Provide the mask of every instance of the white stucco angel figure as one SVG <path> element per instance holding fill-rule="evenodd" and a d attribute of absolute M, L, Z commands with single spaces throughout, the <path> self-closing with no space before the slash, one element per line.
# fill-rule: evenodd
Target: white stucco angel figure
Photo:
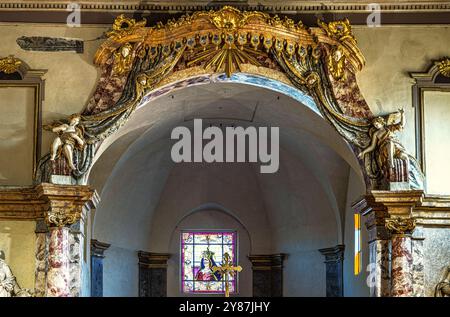
<path fill-rule="evenodd" d="M 63 153 L 71 170 L 75 170 L 76 168 L 73 161 L 73 152 L 76 146 L 81 150 L 85 147 L 85 142 L 82 130 L 78 127 L 81 117 L 79 114 L 74 114 L 69 117 L 68 123 L 57 122 L 51 125 L 44 127 L 49 130 L 59 135 L 54 139 L 51 148 L 50 155 L 50 160 L 53 161 L 62 153 Z"/>

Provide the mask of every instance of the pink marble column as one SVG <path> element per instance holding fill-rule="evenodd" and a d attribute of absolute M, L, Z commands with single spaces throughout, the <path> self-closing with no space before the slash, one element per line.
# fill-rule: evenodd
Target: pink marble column
<path fill-rule="evenodd" d="M 50 227 L 49 249 L 48 260 L 47 286 L 46 291 L 46 297 L 70 297 L 70 290 L 69 286 L 70 278 L 69 253 L 69 228 L 65 226 L 60 227 Z"/>
<path fill-rule="evenodd" d="M 409 297 L 413 296 L 412 259 L 412 249 L 411 236 L 404 234 L 392 234 L 392 257 L 391 282 L 392 280 L 391 289 L 391 296 L 396 297 Z"/>

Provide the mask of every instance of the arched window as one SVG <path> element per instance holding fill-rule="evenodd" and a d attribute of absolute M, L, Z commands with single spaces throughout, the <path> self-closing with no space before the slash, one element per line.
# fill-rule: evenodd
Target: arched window
<path fill-rule="evenodd" d="M 237 260 L 237 232 L 233 231 L 183 231 L 181 234 L 181 275 L 182 289 L 183 293 L 217 294 L 221 294 L 225 292 L 225 279 L 219 272 L 214 271 L 214 267 L 222 264 L 225 252 L 229 254 L 233 263 L 236 264 Z M 235 276 L 230 276 L 228 282 L 230 294 L 237 293 L 237 280 Z"/>

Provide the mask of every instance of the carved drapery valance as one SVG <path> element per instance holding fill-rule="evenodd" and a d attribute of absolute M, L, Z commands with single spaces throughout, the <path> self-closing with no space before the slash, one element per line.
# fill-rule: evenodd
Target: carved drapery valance
<path fill-rule="evenodd" d="M 314 99 L 323 117 L 328 120 L 349 144 L 357 156 L 364 149 L 360 162 L 368 188 L 389 188 L 389 182 L 404 182 L 415 187 L 421 187 L 421 174 L 414 161 L 394 139 L 393 132 L 404 125 L 400 112 L 377 120 L 378 124 L 372 122 L 373 116 L 356 83 L 355 75 L 365 64 L 364 58 L 357 46 L 348 20 L 326 22 L 318 21 L 318 27 L 307 27 L 299 22 L 261 12 L 242 12 L 232 7 L 226 6 L 216 11 L 202 11 L 150 27 L 146 27 L 146 20 L 138 21 L 121 16 L 117 17 L 111 31 L 107 33 L 107 39 L 98 49 L 94 61 L 102 70 L 102 76 L 94 95 L 81 115 L 79 122 L 68 120 L 64 124 L 80 128 L 82 141 L 72 140 L 71 144 L 78 143 L 79 148 L 72 145 L 73 155 L 66 155 L 71 174 L 81 182 L 91 166 L 97 145 L 123 125 L 140 102 L 166 78 L 175 71 L 198 66 L 211 73 L 224 73 L 229 77 L 235 72 L 242 71 L 243 65 L 281 70 L 289 79 L 293 86 Z M 56 150 L 42 159 L 38 180 L 47 179 L 53 172 L 51 167 L 57 155 Z M 386 148 L 392 145 L 396 147 L 395 157 L 386 157 Z M 377 140 L 381 147 L 372 148 L 373 139 L 383 136 L 384 140 Z"/>

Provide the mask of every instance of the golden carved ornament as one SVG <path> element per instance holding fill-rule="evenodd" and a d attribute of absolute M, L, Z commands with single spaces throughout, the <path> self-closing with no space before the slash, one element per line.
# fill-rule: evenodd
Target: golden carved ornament
<path fill-rule="evenodd" d="M 385 226 L 391 233 L 396 234 L 403 234 L 412 232 L 415 228 L 416 224 L 416 220 L 412 218 L 403 218 L 397 217 L 399 218 L 390 218 L 385 220 Z"/>
<path fill-rule="evenodd" d="M 45 216 L 46 223 L 50 226 L 54 226 L 61 227 L 73 224 L 77 222 L 81 217 L 81 211 L 69 212 L 65 209 L 55 209 L 57 210 L 52 210 L 46 213 L 46 218 Z"/>
<path fill-rule="evenodd" d="M 334 44 L 334 49 L 328 54 L 328 66 L 330 66 L 330 62 L 333 63 L 334 68 L 329 69 L 334 79 L 338 80 L 343 78 L 336 68 L 341 68 L 345 73 L 346 61 L 351 65 L 354 71 L 360 71 L 365 63 L 365 59 L 358 47 L 356 40 L 353 34 L 349 20 L 346 18 L 343 20 L 333 21 L 328 23 L 318 20 L 319 27 L 324 30 L 329 39 L 339 42 Z M 338 67 L 337 62 L 330 60 L 334 57 L 329 57 L 337 50 L 339 50 L 342 56 L 341 65 Z M 327 41 L 327 39 L 320 39 L 319 40 Z"/>
<path fill-rule="evenodd" d="M 355 39 L 352 33 L 351 26 L 349 21 L 346 17 L 344 20 L 334 21 L 327 23 L 324 22 L 319 20 L 318 25 L 325 30 L 328 36 L 342 42 L 342 41 L 349 40 L 355 40 Z"/>
<path fill-rule="evenodd" d="M 111 55 L 115 53 L 118 49 L 122 50 L 124 46 L 130 43 L 139 43 L 143 42 L 147 34 L 146 22 L 145 18 L 137 23 L 135 19 L 127 18 L 122 14 L 116 18 L 112 27 L 112 31 L 107 32 L 106 35 L 108 38 L 98 49 L 94 58 L 94 63 L 97 65 L 103 65 Z M 120 62 L 115 59 L 115 63 Z"/>
<path fill-rule="evenodd" d="M 143 21 L 136 22 L 136 20 L 131 18 L 129 18 L 125 17 L 122 13 L 122 15 L 120 15 L 116 18 L 112 27 L 113 30 L 107 33 L 108 38 L 109 37 L 121 37 L 132 34 L 136 29 L 140 28 L 145 27 L 146 23 L 146 19 L 141 20 Z"/>
<path fill-rule="evenodd" d="M 114 73 L 118 75 L 121 75 L 131 70 L 132 65 L 133 61 L 133 47 L 130 43 L 126 43 L 118 50 L 114 53 Z"/>
<path fill-rule="evenodd" d="M 3 72 L 7 74 L 11 74 L 17 72 L 19 69 L 22 63 L 23 62 L 16 58 L 12 55 L 9 56 L 4 58 L 0 58 L 0 72 Z"/>
<path fill-rule="evenodd" d="M 285 53 L 289 56 L 296 54 L 300 56 L 310 48 L 315 52 L 320 52 L 317 48 L 321 42 L 327 45 L 335 46 L 341 43 L 340 49 L 349 63 L 343 63 L 350 65 L 357 71 L 361 69 L 365 62 L 364 58 L 355 43 L 348 20 L 338 21 L 328 23 L 320 22 L 318 28 L 309 28 L 288 18 L 282 18 L 258 11 L 246 12 L 226 5 L 218 11 L 199 11 L 192 14 L 183 16 L 177 20 L 173 19 L 164 24 L 158 23 L 152 27 L 145 27 L 145 21 L 137 22 L 133 19 L 128 19 L 120 15 L 116 20 L 112 31 L 107 34 L 110 38 L 101 45 L 96 54 L 95 63 L 101 65 L 107 61 L 111 55 L 127 43 L 135 43 L 134 48 L 138 53 L 143 51 L 144 47 L 156 52 L 159 48 L 163 49 L 164 56 L 168 56 L 173 50 L 186 46 L 189 51 L 201 47 L 198 53 L 196 62 L 205 62 L 206 66 L 218 71 L 223 69 L 229 75 L 243 63 L 260 66 L 255 57 L 266 51 L 273 50 L 280 55 Z M 191 66 L 199 66 L 192 61 Z M 122 61 L 118 58 L 117 63 Z"/>
<path fill-rule="evenodd" d="M 450 78 L 450 59 L 448 58 L 446 58 L 438 63 L 438 69 L 440 73 L 441 74 L 446 77 Z"/>
<path fill-rule="evenodd" d="M 346 58 L 343 51 L 341 47 L 337 46 L 332 49 L 330 54 L 327 57 L 327 63 L 328 69 L 333 77 L 334 79 L 339 80 L 345 79 L 345 64 Z"/>

